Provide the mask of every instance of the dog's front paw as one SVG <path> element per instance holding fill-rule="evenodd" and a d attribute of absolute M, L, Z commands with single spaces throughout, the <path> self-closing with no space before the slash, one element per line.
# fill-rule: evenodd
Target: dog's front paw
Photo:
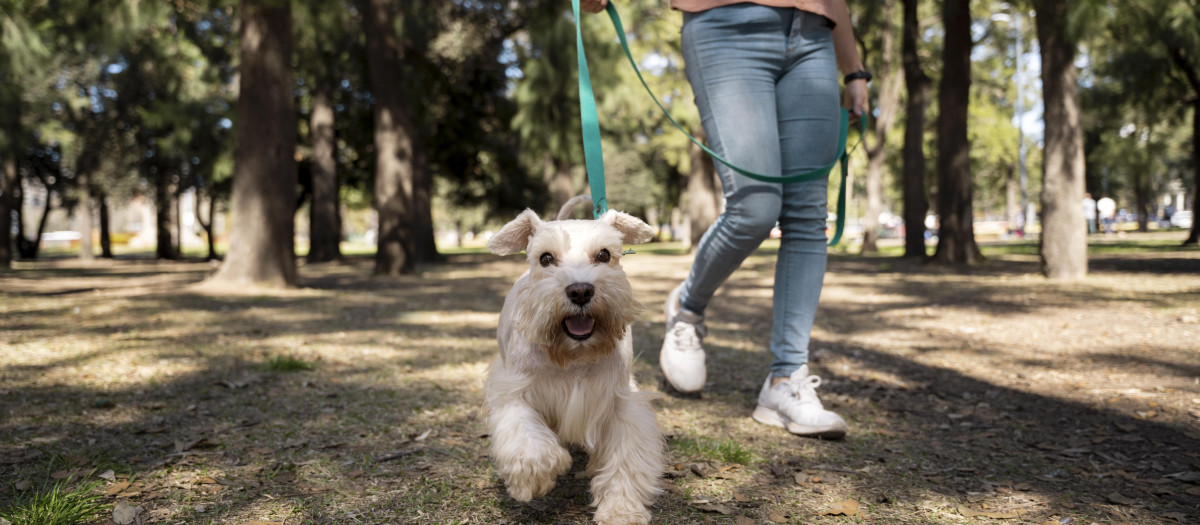
<path fill-rule="evenodd" d="M 509 495 L 515 500 L 523 502 L 545 495 L 555 486 L 557 477 L 565 473 L 570 469 L 572 462 L 569 452 L 558 444 L 542 449 L 534 446 L 524 454 L 499 466 L 498 470 L 505 483 Z"/>
<path fill-rule="evenodd" d="M 647 525 L 650 521 L 651 516 L 648 510 L 640 503 L 626 501 L 618 502 L 605 501 L 599 504 L 594 516 L 594 521 L 599 525 Z"/>

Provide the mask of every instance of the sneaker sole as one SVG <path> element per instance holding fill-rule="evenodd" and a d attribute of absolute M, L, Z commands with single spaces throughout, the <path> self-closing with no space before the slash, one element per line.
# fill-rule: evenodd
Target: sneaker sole
<path fill-rule="evenodd" d="M 700 386 L 694 389 L 687 389 L 681 388 L 677 385 L 677 381 L 673 379 L 668 371 L 669 367 L 665 367 L 659 366 L 667 380 L 668 384 L 678 392 L 684 394 L 695 394 L 701 392 L 705 383 L 702 381 Z"/>
<path fill-rule="evenodd" d="M 846 433 L 846 428 L 828 428 L 805 426 L 790 420 L 785 416 L 777 411 L 763 406 L 757 406 L 751 417 L 760 423 L 785 429 L 795 435 L 825 439 L 842 439 Z"/>

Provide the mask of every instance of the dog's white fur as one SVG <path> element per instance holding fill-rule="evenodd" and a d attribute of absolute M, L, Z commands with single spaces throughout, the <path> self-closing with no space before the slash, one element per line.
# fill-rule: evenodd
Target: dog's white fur
<path fill-rule="evenodd" d="M 512 498 L 523 502 L 544 495 L 554 487 L 557 477 L 569 471 L 572 461 L 566 446 L 578 446 L 588 453 L 595 521 L 601 524 L 647 524 L 651 516 L 647 509 L 658 492 L 663 463 L 664 442 L 644 393 L 637 392 L 630 369 L 633 360 L 631 323 L 644 308 L 635 301 L 627 278 L 619 263 L 622 245 L 647 242 L 653 231 L 644 222 L 624 213 L 609 211 L 596 220 L 560 220 L 544 222 L 528 209 L 490 238 L 488 248 L 499 256 L 527 251 L 530 268 L 516 283 L 507 296 L 500 316 L 498 334 L 500 354 L 492 366 L 485 387 L 488 432 L 491 438 L 491 457 Z M 582 314 L 593 318 L 595 328 L 585 341 L 568 335 L 565 318 Z M 573 303 L 565 289 L 575 283 L 592 284 L 595 296 L 583 306 Z M 553 256 L 555 264 L 541 265 L 544 253 Z M 578 197 L 565 205 L 560 217 L 577 201 Z M 609 261 L 604 263 L 600 251 L 608 251 Z"/>

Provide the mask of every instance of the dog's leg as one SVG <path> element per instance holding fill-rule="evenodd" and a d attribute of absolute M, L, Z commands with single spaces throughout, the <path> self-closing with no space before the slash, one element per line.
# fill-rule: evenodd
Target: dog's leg
<path fill-rule="evenodd" d="M 572 462 L 569 452 L 559 444 L 557 437 L 545 424 L 540 415 L 529 406 L 517 400 L 495 408 L 489 416 L 489 426 L 491 434 L 491 454 L 498 473 L 504 482 L 511 497 L 518 501 L 525 502 L 548 493 L 556 485 L 556 478 L 569 470 Z"/>
<path fill-rule="evenodd" d="M 615 405 L 612 419 L 608 423 L 589 463 L 589 470 L 595 473 L 592 479 L 593 506 L 597 507 L 594 520 L 601 525 L 649 524 L 650 514 L 647 509 L 660 489 L 659 482 L 663 469 L 663 442 L 652 412 L 637 393 L 628 393 L 619 396 Z"/>

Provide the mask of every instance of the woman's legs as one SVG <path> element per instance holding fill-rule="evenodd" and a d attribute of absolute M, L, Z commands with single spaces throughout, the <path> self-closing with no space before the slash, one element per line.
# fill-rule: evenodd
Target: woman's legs
<path fill-rule="evenodd" d="M 728 160 L 748 170 L 769 175 L 781 175 L 780 141 L 776 103 L 776 83 L 783 72 L 789 30 L 795 11 L 752 4 L 735 4 L 694 14 L 685 13 L 682 41 L 688 79 L 692 86 L 710 147 Z M 759 182 L 736 173 L 723 164 L 717 163 L 716 170 L 722 181 L 727 208 L 705 234 L 698 245 L 692 269 L 680 292 L 680 307 L 701 315 L 716 290 L 766 238 L 779 217 L 783 190 L 781 184 Z"/>
<path fill-rule="evenodd" d="M 827 178 L 783 185 L 782 209 L 779 219 L 782 236 L 775 275 L 771 348 L 774 358 L 770 369 L 774 377 L 786 377 L 808 362 L 808 346 L 826 268 Z M 794 19 L 789 46 L 789 68 L 779 82 L 776 89 L 783 173 L 789 174 L 809 171 L 826 165 L 836 157 L 840 121 L 839 100 L 839 82 L 830 30 L 824 17 L 800 11 Z"/>

